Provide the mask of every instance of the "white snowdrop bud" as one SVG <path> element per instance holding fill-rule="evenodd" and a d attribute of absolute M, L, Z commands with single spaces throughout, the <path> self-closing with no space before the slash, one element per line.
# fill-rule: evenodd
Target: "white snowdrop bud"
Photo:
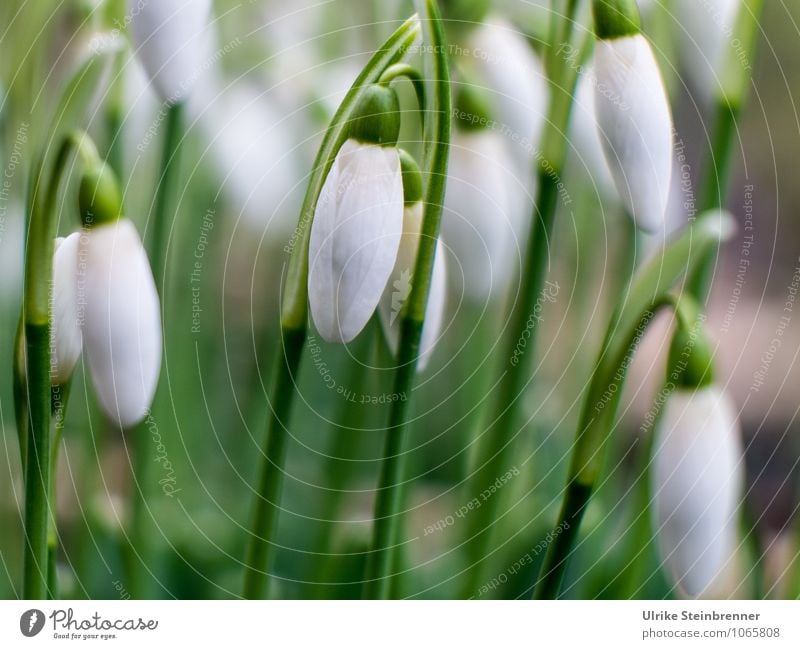
<path fill-rule="evenodd" d="M 665 405 L 655 450 L 653 485 L 658 543 L 663 560 L 675 582 L 687 597 L 722 597 L 726 588 L 735 587 L 729 574 L 736 569 L 737 531 L 737 510 L 743 488 L 743 454 L 740 430 L 735 410 L 727 395 L 718 388 L 711 385 L 694 390 L 678 388 L 669 398 Z"/>
<path fill-rule="evenodd" d="M 396 145 L 400 124 L 398 99 L 392 88 L 374 85 L 362 99 L 350 124 L 350 137 L 339 150 L 319 196 L 310 233 L 308 289 L 311 314 L 320 335 L 329 342 L 348 343 L 360 333 L 376 309 L 394 267 L 403 228 L 403 186 L 399 155 Z"/>
<path fill-rule="evenodd" d="M 443 234 L 455 257 L 456 265 L 451 267 L 451 275 L 456 277 L 463 272 L 463 291 L 468 298 L 478 303 L 503 295 L 514 273 L 519 257 L 517 238 L 523 227 L 520 211 L 513 208 L 509 185 L 513 180 L 514 166 L 502 135 L 496 131 L 481 129 L 465 131 L 454 130 L 451 144 L 444 214 L 442 220 Z"/>
<path fill-rule="evenodd" d="M 423 214 L 423 203 L 419 201 L 405 207 L 403 221 L 403 233 L 395 265 L 379 306 L 379 313 L 383 329 L 392 352 L 396 354 L 399 343 L 402 311 L 410 295 L 414 280 L 415 265 L 419 246 Z M 431 354 L 440 335 L 444 320 L 447 278 L 446 273 L 445 248 L 440 239 L 437 243 L 425 318 L 423 327 L 417 369 L 422 372 L 427 367 Z"/>
<path fill-rule="evenodd" d="M 212 0 L 152 0 L 142 3 L 137 0 L 130 0 L 131 33 L 137 54 L 162 100 L 171 104 L 181 102 L 188 96 L 206 64 L 209 15 Z"/>
<path fill-rule="evenodd" d="M 81 240 L 81 254 L 84 311 L 82 322 L 84 345 L 93 384 L 103 410 L 110 420 L 123 428 L 130 428 L 145 417 L 154 396 L 160 371 L 162 338 L 159 299 L 147 256 L 135 227 L 129 219 L 120 219 L 85 228 Z"/>
<path fill-rule="evenodd" d="M 69 380 L 82 350 L 82 336 L 79 323 L 77 283 L 78 257 L 80 233 L 76 231 L 65 238 L 56 238 L 53 262 L 52 310 L 50 336 L 51 360 L 51 381 L 53 385 L 62 385 Z"/>
<path fill-rule="evenodd" d="M 686 70 L 696 88 L 706 101 L 719 85 L 725 59 L 736 55 L 731 42 L 742 0 L 678 0 L 676 8 L 677 17 L 680 24 L 676 29 L 684 44 L 680 49 Z"/>
<path fill-rule="evenodd" d="M 595 69 L 598 82 L 595 95 L 595 108 L 606 159 L 620 197 L 639 228 L 649 232 L 656 231 L 662 227 L 669 194 L 672 169 L 672 121 L 665 89 L 650 45 L 640 33 L 615 38 L 598 40 L 595 52 Z"/>

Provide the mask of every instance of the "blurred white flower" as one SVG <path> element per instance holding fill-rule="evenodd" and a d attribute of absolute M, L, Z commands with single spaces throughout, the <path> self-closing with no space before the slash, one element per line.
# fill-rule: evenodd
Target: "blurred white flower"
<path fill-rule="evenodd" d="M 295 138 L 266 94 L 245 81 L 239 81 L 226 88 L 222 88 L 199 116 L 199 122 L 210 150 L 208 157 L 215 169 L 223 195 L 230 199 L 246 226 L 257 232 L 263 232 L 267 228 L 276 241 L 286 239 L 293 229 L 303 189 L 294 148 Z"/>
<path fill-rule="evenodd" d="M 131 427 L 145 417 L 154 396 L 160 371 L 162 340 L 159 299 L 147 256 L 135 227 L 129 219 L 121 218 L 116 221 L 84 229 L 80 243 L 78 279 L 79 297 L 84 303 L 81 320 L 85 350 L 93 383 L 103 410 L 110 420 L 123 428 Z"/>
<path fill-rule="evenodd" d="M 450 272 L 456 279 L 463 272 L 463 291 L 469 299 L 479 302 L 498 296 L 503 296 L 519 260 L 518 237 L 525 224 L 521 223 L 519 210 L 514 209 L 510 195 L 509 182 L 514 166 L 502 135 L 498 132 L 484 129 L 467 131 L 454 130 L 451 145 L 444 213 L 442 219 L 443 234 L 454 255 L 456 264 L 451 265 Z"/>
<path fill-rule="evenodd" d="M 731 43 L 738 14 L 743 0 L 678 0 L 676 7 L 677 20 L 679 24 L 676 31 L 683 44 L 680 50 L 683 56 L 684 67 L 703 100 L 707 101 L 719 85 L 725 57 L 734 57 L 736 54 Z"/>
<path fill-rule="evenodd" d="M 595 94 L 595 110 L 608 165 L 611 170 L 619 195 L 638 227 L 646 231 L 655 231 L 662 227 L 669 194 L 672 168 L 672 121 L 668 102 L 662 80 L 649 43 L 641 34 L 597 41 L 595 53 L 595 69 L 598 83 Z"/>
<path fill-rule="evenodd" d="M 208 62 L 208 29 L 211 0 L 159 0 L 142 3 L 137 0 L 129 0 L 129 9 L 131 20 L 131 35 L 139 58 L 162 100 L 168 103 L 177 103 L 186 99 Z"/>
<path fill-rule="evenodd" d="M 524 140 L 536 147 L 540 139 L 545 120 L 548 102 L 549 87 L 542 63 L 523 35 L 513 26 L 503 19 L 490 18 L 471 33 L 469 45 L 470 56 L 486 85 L 493 108 L 492 116 L 512 131 L 517 141 Z M 527 173 L 532 165 L 529 153 L 522 146 L 511 146 L 514 157 L 521 157 Z"/>
<path fill-rule="evenodd" d="M 320 194 L 310 232 L 308 291 L 312 318 L 321 336 L 329 342 L 349 342 L 363 329 L 376 309 L 394 267 L 403 230 L 403 189 L 399 156 L 397 148 L 363 143 L 349 138 L 339 150 Z"/>
<path fill-rule="evenodd" d="M 475 28 L 470 35 L 467 64 L 476 70 L 478 79 L 485 85 L 484 96 L 489 104 L 492 118 L 497 122 L 492 129 L 501 133 L 515 167 L 513 177 L 507 178 L 510 218 L 521 224 L 529 222 L 536 191 L 537 174 L 531 172 L 536 165 L 532 153 L 539 150 L 549 99 L 549 86 L 542 62 L 525 37 L 514 25 L 499 17 L 490 16 L 485 22 Z"/>
<path fill-rule="evenodd" d="M 79 322 L 78 305 L 78 256 L 81 233 L 75 232 L 64 238 L 56 238 L 53 263 L 52 309 L 50 334 L 51 364 L 51 381 L 55 386 L 68 382 L 82 350 L 82 336 Z"/>
<path fill-rule="evenodd" d="M 655 450 L 653 484 L 658 543 L 663 558 L 673 578 L 684 594 L 690 597 L 721 597 L 726 595 L 721 591 L 731 583 L 727 573 L 736 563 L 738 508 L 743 486 L 743 454 L 739 424 L 734 407 L 725 393 L 714 385 L 693 391 L 678 388 L 669 398 L 665 405 Z"/>
<path fill-rule="evenodd" d="M 606 161 L 595 110 L 595 88 L 597 81 L 593 68 L 587 68 L 586 72 L 580 75 L 577 82 L 572 114 L 569 127 L 570 143 L 569 154 L 579 168 L 588 175 L 593 186 L 593 191 L 597 191 L 602 198 L 616 197 L 615 185 Z"/>
<path fill-rule="evenodd" d="M 399 345 L 401 314 L 413 286 L 415 266 L 419 245 L 423 214 L 423 202 L 417 202 L 404 208 L 403 233 L 394 268 L 379 305 L 379 313 L 383 329 L 391 350 L 396 354 Z M 446 273 L 445 248 L 441 240 L 436 243 L 436 250 L 429 295 L 419 351 L 418 370 L 422 372 L 426 368 L 434 347 L 441 333 L 441 328 L 444 321 L 447 277 Z"/>
<path fill-rule="evenodd" d="M 26 216 L 24 206 L 13 196 L 7 200 L 5 206 L 0 206 L 0 261 L 0 304 L 0 308 L 16 303 L 20 296 L 24 273 L 24 257 L 26 230 L 25 225 Z"/>

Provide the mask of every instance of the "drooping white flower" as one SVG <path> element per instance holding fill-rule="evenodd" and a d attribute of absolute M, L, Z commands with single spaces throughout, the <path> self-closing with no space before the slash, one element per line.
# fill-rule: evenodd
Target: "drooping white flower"
<path fill-rule="evenodd" d="M 668 399 L 660 426 L 654 459 L 653 494 L 657 524 L 658 544 L 664 561 L 672 577 L 683 593 L 690 597 L 722 596 L 721 590 L 730 585 L 729 572 L 736 563 L 737 535 L 737 509 L 743 486 L 743 455 L 740 430 L 735 410 L 727 395 L 712 384 L 694 391 L 679 387 Z"/>
<path fill-rule="evenodd" d="M 391 349 L 395 354 L 399 345 L 401 314 L 404 306 L 411 293 L 413 282 L 423 216 L 423 202 L 417 202 L 404 208 L 403 233 L 395 265 L 380 302 L 379 311 L 382 326 Z M 444 321 L 447 277 L 446 272 L 445 247 L 440 239 L 436 244 L 436 251 L 425 318 L 420 345 L 418 370 L 422 372 L 426 368 L 434 347 L 440 335 L 442 326 Z"/>
<path fill-rule="evenodd" d="M 480 302 L 503 294 L 513 274 L 519 259 L 519 234 L 523 227 L 520 210 L 514 209 L 509 190 L 509 183 L 513 180 L 514 166 L 502 135 L 495 131 L 483 129 L 463 132 L 455 130 L 452 137 L 442 230 L 455 258 L 450 268 L 451 275 L 456 279 L 463 274 L 463 291 L 469 299 Z"/>
<path fill-rule="evenodd" d="M 85 228 L 81 238 L 79 274 L 79 294 L 83 302 L 82 327 L 85 350 L 94 387 L 105 414 L 122 428 L 127 428 L 139 422 L 146 414 L 154 396 L 160 371 L 162 340 L 159 299 L 147 256 L 135 227 L 129 219 L 121 218 L 115 221 Z"/>
<path fill-rule="evenodd" d="M 550 90 L 543 64 L 520 30 L 506 20 L 495 16 L 491 16 L 471 32 L 464 65 L 474 69 L 494 123 L 492 129 L 502 134 L 508 152 L 506 156 L 516 166 L 506 183 L 509 201 L 510 219 L 519 224 L 530 222 L 538 176 L 530 171 L 535 167 L 533 152 L 538 151 L 545 122 Z M 524 237 L 525 232 L 517 232 Z"/>
<path fill-rule="evenodd" d="M 742 0 L 678 0 L 676 10 L 679 25 L 676 30 L 683 43 L 681 51 L 685 68 L 697 90 L 707 99 L 719 86 L 725 58 L 737 56 L 732 43 L 738 14 L 742 6 Z"/>
<path fill-rule="evenodd" d="M 662 227 L 669 194 L 672 168 L 672 122 L 668 101 L 658 67 L 649 44 L 641 33 L 617 38 L 597 40 L 595 54 L 595 68 L 597 79 L 595 106 L 600 134 L 607 160 L 620 197 L 639 228 L 648 231 L 654 231 Z"/>
<path fill-rule="evenodd" d="M 514 133 L 513 142 L 527 142 L 534 148 L 538 144 L 544 125 L 548 102 L 549 87 L 542 63 L 523 35 L 512 25 L 503 19 L 491 17 L 475 29 L 470 38 L 469 58 L 474 62 L 480 77 L 485 82 L 493 109 L 493 116 Z M 530 165 L 530 154 L 526 146 L 512 146 L 512 154 L 523 159 L 528 172 Z"/>
<path fill-rule="evenodd" d="M 130 0 L 131 32 L 137 54 L 162 100 L 168 103 L 182 102 L 190 93 L 205 66 L 209 65 L 208 56 L 208 28 L 211 0 L 153 0 L 143 3 L 138 0 Z"/>
<path fill-rule="evenodd" d="M 51 360 L 51 382 L 55 385 L 61 385 L 68 381 L 82 350 L 82 336 L 79 323 L 78 304 L 78 253 L 81 234 L 76 231 L 65 238 L 56 238 L 53 266 L 52 308 L 50 336 Z"/>
<path fill-rule="evenodd" d="M 595 90 L 597 79 L 593 67 L 587 67 L 585 72 L 579 75 L 576 87 L 572 114 L 569 127 L 569 155 L 576 165 L 588 175 L 594 191 L 598 192 L 603 198 L 616 193 L 614 182 L 607 163 L 600 135 L 595 106 Z"/>
<path fill-rule="evenodd" d="M 376 309 L 395 264 L 403 229 L 403 189 L 399 155 L 396 147 L 362 142 L 349 138 L 340 149 L 320 193 L 310 233 L 308 290 L 312 318 L 321 336 L 329 342 L 349 342 L 363 329 Z"/>
<path fill-rule="evenodd" d="M 217 87 L 216 95 L 199 116 L 199 123 L 206 137 L 210 151 L 209 158 L 216 170 L 222 193 L 232 202 L 245 225 L 259 234 L 267 229 L 276 240 L 282 240 L 291 235 L 303 187 L 299 180 L 293 135 L 266 93 L 245 82 L 237 82 L 226 88 Z"/>

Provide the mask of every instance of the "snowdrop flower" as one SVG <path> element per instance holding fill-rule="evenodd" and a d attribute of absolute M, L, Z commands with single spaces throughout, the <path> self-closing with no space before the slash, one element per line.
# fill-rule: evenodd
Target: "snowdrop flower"
<path fill-rule="evenodd" d="M 696 87 L 707 99 L 719 85 L 725 57 L 735 55 L 731 47 L 731 41 L 742 0 L 705 0 L 701 3 L 696 0 L 678 0 L 676 10 L 680 26 L 678 30 L 683 39 L 684 44 L 681 50 L 684 55 L 684 63 L 687 71 Z"/>
<path fill-rule="evenodd" d="M 162 340 L 159 299 L 147 256 L 135 227 L 131 221 L 120 216 L 120 199 L 113 173 L 107 165 L 83 174 L 79 193 L 84 228 L 80 243 L 79 258 L 79 294 L 83 301 L 82 326 L 84 346 L 93 384 L 105 414 L 122 428 L 129 428 L 144 419 L 154 396 L 160 371 Z"/>
<path fill-rule="evenodd" d="M 583 169 L 590 178 L 594 188 L 603 198 L 616 196 L 616 189 L 606 160 L 595 110 L 595 89 L 597 81 L 593 68 L 588 67 L 585 73 L 581 74 L 577 81 L 573 106 L 573 114 L 570 121 L 570 155 L 579 168 Z"/>
<path fill-rule="evenodd" d="M 544 125 L 548 101 L 549 87 L 542 63 L 525 38 L 516 28 L 504 20 L 490 17 L 486 22 L 477 27 L 469 38 L 470 60 L 475 62 L 478 73 L 492 94 L 493 114 L 517 136 L 517 141 L 526 141 L 535 147 L 539 141 Z M 521 157 L 525 168 L 529 172 L 530 156 L 526 148 L 515 143 L 512 149 L 516 157 Z"/>
<path fill-rule="evenodd" d="M 211 150 L 210 160 L 216 169 L 222 191 L 238 209 L 244 224 L 256 232 L 262 232 L 267 227 L 277 241 L 289 237 L 295 224 L 289 219 L 295 219 L 301 197 L 297 193 L 301 190 L 292 133 L 266 94 L 246 82 L 237 82 L 226 89 L 219 91 L 198 118 Z"/>
<path fill-rule="evenodd" d="M 509 191 L 512 179 L 510 175 L 514 166 L 502 135 L 498 132 L 486 129 L 470 130 L 455 129 L 452 136 L 445 203 L 445 211 L 442 221 L 443 234 L 452 250 L 463 276 L 463 291 L 468 298 L 479 303 L 503 294 L 514 273 L 515 262 L 519 257 L 517 242 L 523 227 L 520 211 L 516 209 Z"/>
<path fill-rule="evenodd" d="M 207 56 L 207 31 L 212 0 L 152 0 L 142 3 L 137 0 L 130 0 L 131 32 L 137 54 L 162 100 L 171 104 L 182 102 L 190 93 L 201 72 Z"/>
<path fill-rule="evenodd" d="M 392 352 L 396 354 L 399 345 L 401 317 L 403 309 L 412 289 L 423 218 L 422 179 L 418 166 L 407 153 L 401 152 L 404 197 L 403 232 L 394 268 L 379 305 L 379 313 L 383 329 Z M 437 242 L 429 295 L 419 351 L 418 370 L 424 371 L 440 334 L 444 320 L 446 293 L 446 273 L 445 248 L 441 240 Z"/>
<path fill-rule="evenodd" d="M 537 175 L 530 172 L 534 162 L 531 152 L 538 150 L 544 126 L 548 103 L 549 86 L 542 62 L 520 31 L 502 18 L 490 17 L 472 31 L 467 42 L 469 55 L 464 58 L 463 66 L 474 71 L 476 79 L 483 85 L 490 115 L 498 120 L 491 127 L 502 134 L 508 152 L 506 156 L 515 165 L 514 176 L 507 181 L 510 216 L 516 223 L 528 223 L 532 209 L 533 198 L 536 194 Z M 525 232 L 516 232 L 523 237 Z"/>
<path fill-rule="evenodd" d="M 51 364 L 51 381 L 53 385 L 62 385 L 69 380 L 82 350 L 82 337 L 78 316 L 78 296 L 77 292 L 78 254 L 81 233 L 75 232 L 64 238 L 56 238 L 53 262 L 52 314 L 50 334 Z"/>
<path fill-rule="evenodd" d="M 310 232 L 308 291 L 312 318 L 321 336 L 329 342 L 349 343 L 363 329 L 377 307 L 395 264 L 403 229 L 403 188 L 399 155 L 396 146 L 400 123 L 399 103 L 396 94 L 391 88 L 374 84 L 366 93 L 357 107 L 349 128 L 349 137 L 338 152 L 320 193 Z"/>
<path fill-rule="evenodd" d="M 665 406 L 656 447 L 653 485 L 658 543 L 663 558 L 675 582 L 687 597 L 721 597 L 731 584 L 728 572 L 735 570 L 737 541 L 737 509 L 743 484 L 743 455 L 740 431 L 735 409 L 725 393 L 713 384 L 696 389 L 678 388 L 669 398 Z"/>
<path fill-rule="evenodd" d="M 597 80 L 595 103 L 598 123 L 607 161 L 621 199 L 640 229 L 651 232 L 661 228 L 669 195 L 672 166 L 672 121 L 665 89 L 650 45 L 639 31 L 637 10 L 632 0 L 619 0 L 612 3 L 598 1 L 594 2 L 596 31 L 599 39 L 595 51 L 595 68 Z"/>

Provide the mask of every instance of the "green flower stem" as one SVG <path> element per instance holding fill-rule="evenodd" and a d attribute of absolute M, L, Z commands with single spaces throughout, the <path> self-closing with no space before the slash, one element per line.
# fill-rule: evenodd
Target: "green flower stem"
<path fill-rule="evenodd" d="M 411 65 L 406 63 L 398 63 L 389 67 L 380 77 L 379 83 L 386 86 L 399 77 L 406 77 L 413 85 L 417 100 L 424 129 L 424 108 L 426 104 L 426 96 L 425 81 L 422 75 L 418 69 Z"/>
<path fill-rule="evenodd" d="M 179 150 L 183 135 L 183 123 L 184 107 L 182 103 L 170 104 L 166 109 L 166 115 L 159 181 L 157 187 L 152 222 L 153 230 L 150 243 L 150 260 L 153 274 L 160 291 L 164 294 L 164 287 L 167 249 L 166 244 L 168 226 L 172 221 L 168 216 L 179 169 Z"/>
<path fill-rule="evenodd" d="M 532 226 L 522 270 L 519 297 L 514 303 L 505 350 L 502 357 L 501 376 L 490 423 L 479 439 L 476 451 L 477 464 L 466 483 L 465 499 L 471 500 L 491 485 L 509 469 L 509 458 L 515 437 L 515 424 L 521 393 L 529 388 L 533 380 L 530 374 L 538 330 L 530 327 L 530 318 L 541 293 L 549 268 L 553 226 L 561 188 L 561 174 L 566 154 L 566 134 L 572 108 L 573 89 L 578 77 L 559 50 L 570 43 L 578 4 L 577 0 L 570 0 L 563 18 L 554 10 L 551 41 L 545 61 L 551 86 L 551 98 L 538 168 L 538 187 Z M 482 581 L 483 570 L 478 566 L 491 552 L 493 529 L 503 502 L 502 498 L 490 498 L 467 519 L 465 550 L 469 567 L 462 596 L 466 598 L 474 597 Z M 519 359 L 514 352 L 523 336 L 527 339 L 525 356 Z"/>
<path fill-rule="evenodd" d="M 718 212 L 708 212 L 699 216 L 697 222 L 665 247 L 662 254 L 654 257 L 643 267 L 634 280 L 629 294 L 612 317 L 605 340 L 594 369 L 577 430 L 562 509 L 555 529 L 562 530 L 548 548 L 534 592 L 534 598 L 545 599 L 558 597 L 566 566 L 577 538 L 583 513 L 592 493 L 602 466 L 605 444 L 615 428 L 615 419 L 629 362 L 656 310 L 672 303 L 668 293 L 681 278 L 693 276 L 708 249 L 718 245 L 729 233 L 731 226 L 728 217 Z"/>
<path fill-rule="evenodd" d="M 51 434 L 50 331 L 50 298 L 53 267 L 54 241 L 57 231 L 58 215 L 56 204 L 60 185 L 72 153 L 77 152 L 86 163 L 99 159 L 91 141 L 80 132 L 68 136 L 61 142 L 48 183 L 44 182 L 41 162 L 36 168 L 29 205 L 30 220 L 26 246 L 24 298 L 22 316 L 24 335 L 25 375 L 16 377 L 14 382 L 27 387 L 25 391 L 27 438 L 25 449 L 25 508 L 24 517 L 25 541 L 23 565 L 23 599 L 46 599 L 48 595 L 48 532 L 50 517 Z M 19 374 L 19 367 L 15 367 L 15 374 Z"/>
<path fill-rule="evenodd" d="M 700 205 L 703 210 L 723 207 L 728 192 L 730 181 L 730 170 L 735 139 L 737 134 L 736 122 L 739 110 L 725 102 L 720 102 L 716 112 L 716 121 L 711 150 L 711 162 L 701 199 Z M 712 247 L 705 253 L 697 272 L 691 279 L 687 287 L 692 295 L 705 302 L 708 296 L 718 250 Z"/>
<path fill-rule="evenodd" d="M 282 330 L 283 353 L 273 379 L 270 400 L 272 407 L 269 432 L 266 442 L 258 480 L 256 505 L 251 528 L 253 532 L 246 556 L 243 596 L 248 599 L 260 599 L 266 595 L 266 574 L 273 549 L 272 537 L 280 510 L 280 499 L 283 485 L 285 456 L 288 439 L 288 427 L 295 388 L 295 378 L 306 338 L 306 328 L 297 331 Z"/>
<path fill-rule="evenodd" d="M 701 211 L 718 208 L 724 206 L 729 188 L 733 154 L 738 134 L 737 121 L 747 97 L 751 80 L 750 67 L 754 61 L 760 25 L 759 20 L 765 0 L 745 0 L 741 6 L 734 30 L 744 55 L 743 59 L 729 50 L 727 60 L 720 73 L 720 87 L 714 99 L 715 122 L 704 189 L 701 196 L 700 207 Z M 712 248 L 706 254 L 696 275 L 691 280 L 688 289 L 703 304 L 707 299 L 718 251 Z"/>
<path fill-rule="evenodd" d="M 417 4 L 423 16 L 424 42 L 434 54 L 432 68 L 428 73 L 432 87 L 432 106 L 426 110 L 425 147 L 425 168 L 426 184 L 423 219 L 419 247 L 413 276 L 415 280 L 401 317 L 400 338 L 393 392 L 408 398 L 395 400 L 390 407 L 385 446 L 375 506 L 373 537 L 365 571 L 364 597 L 370 599 L 388 599 L 391 594 L 391 578 L 398 546 L 400 523 L 405 506 L 408 412 L 414 380 L 432 273 L 444 199 L 450 138 L 452 106 L 447 49 L 443 25 L 435 0 L 420 0 Z"/>
<path fill-rule="evenodd" d="M 362 71 L 342 102 L 325 134 L 313 167 L 296 231 L 290 243 L 291 250 L 281 306 L 281 334 L 284 345 L 284 356 L 278 358 L 270 396 L 272 411 L 268 419 L 263 455 L 261 460 L 250 535 L 247 543 L 243 596 L 251 600 L 265 596 L 274 545 L 273 538 L 275 533 L 287 443 L 289 417 L 295 393 L 295 377 L 305 339 L 308 315 L 308 250 L 311 224 L 322 187 L 339 149 L 346 139 L 348 122 L 356 105 L 367 89 L 379 80 L 386 69 L 402 60 L 419 36 L 420 28 L 418 17 L 414 16 L 401 25 L 374 55 Z"/>
<path fill-rule="evenodd" d="M 534 311 L 549 265 L 548 249 L 551 242 L 550 236 L 555 215 L 558 195 L 556 180 L 549 174 L 540 171 L 537 202 L 539 214 L 534 222 L 525 261 L 526 272 L 522 273 L 519 297 L 514 304 L 510 320 L 509 334 L 502 352 L 503 373 L 494 402 L 491 421 L 477 442 L 476 458 L 478 462 L 466 482 L 466 494 L 470 500 L 480 494 L 509 469 L 509 456 L 516 436 L 514 427 L 521 394 L 532 382 L 529 369 L 536 331 L 535 326 L 531 331 L 526 347 L 526 362 L 513 354 L 524 332 L 528 331 L 530 316 Z M 466 519 L 467 540 L 465 548 L 469 569 L 462 598 L 474 598 L 483 580 L 484 570 L 479 567 L 484 558 L 491 552 L 493 533 L 502 502 L 499 498 L 489 498 Z"/>
<path fill-rule="evenodd" d="M 333 588 L 328 582 L 328 577 L 334 573 L 339 560 L 333 540 L 340 522 L 335 518 L 341 510 L 358 461 L 357 456 L 366 435 L 371 435 L 371 431 L 367 430 L 369 409 L 362 404 L 343 399 L 339 405 L 336 421 L 333 427 L 331 445 L 323 460 L 324 465 L 320 473 L 325 476 L 326 484 L 321 495 L 323 505 L 320 509 L 326 516 L 315 535 L 318 539 L 315 545 L 318 549 L 312 567 L 315 584 L 312 597 L 316 599 L 326 599 Z M 357 362 L 350 362 L 345 385 L 357 396 L 375 388 L 378 373 L 368 366 L 378 366 L 377 360 L 386 345 L 377 313 L 372 318 L 364 333 L 355 340 L 356 349 L 350 348 L 350 353 L 356 358 L 368 358 L 367 367 Z"/>
<path fill-rule="evenodd" d="M 124 177 L 123 135 L 122 130 L 124 107 L 125 58 L 121 56 L 116 59 L 113 72 L 113 78 L 109 92 L 109 103 L 106 111 L 107 161 L 119 179 Z"/>
<path fill-rule="evenodd" d="M 25 473 L 25 469 L 27 461 L 28 406 L 27 396 L 26 373 L 25 334 L 24 336 L 25 326 L 24 317 L 20 317 L 16 333 L 13 375 L 13 390 L 15 409 L 15 417 L 23 477 Z"/>
<path fill-rule="evenodd" d="M 63 433 L 71 382 L 67 382 L 66 384 L 52 387 L 51 393 L 52 413 L 54 420 L 54 433 L 51 452 L 50 500 L 52 504 L 56 502 L 56 473 L 59 454 Z M 50 523 L 48 533 L 48 587 L 53 599 L 58 598 L 57 564 L 58 539 L 56 513 L 54 507 L 51 512 Z"/>
<path fill-rule="evenodd" d="M 133 598 L 147 599 L 153 596 L 149 589 L 153 586 L 145 578 L 145 570 L 152 571 L 154 530 L 149 521 L 151 517 L 148 505 L 154 467 L 151 436 L 147 430 L 147 419 L 127 433 L 127 439 L 131 445 L 132 465 L 135 476 L 131 491 L 131 511 L 130 532 L 122 542 L 122 551 L 125 558 L 127 577 L 127 589 Z M 164 128 L 159 175 L 151 221 L 152 233 L 150 238 L 149 257 L 155 282 L 161 297 L 166 295 L 166 271 L 168 234 L 175 219 L 170 216 L 180 165 L 180 147 L 183 136 L 183 120 L 185 109 L 181 102 L 167 106 Z M 157 390 L 151 411 L 157 413 L 163 410 L 160 406 L 167 397 L 161 385 Z"/>

